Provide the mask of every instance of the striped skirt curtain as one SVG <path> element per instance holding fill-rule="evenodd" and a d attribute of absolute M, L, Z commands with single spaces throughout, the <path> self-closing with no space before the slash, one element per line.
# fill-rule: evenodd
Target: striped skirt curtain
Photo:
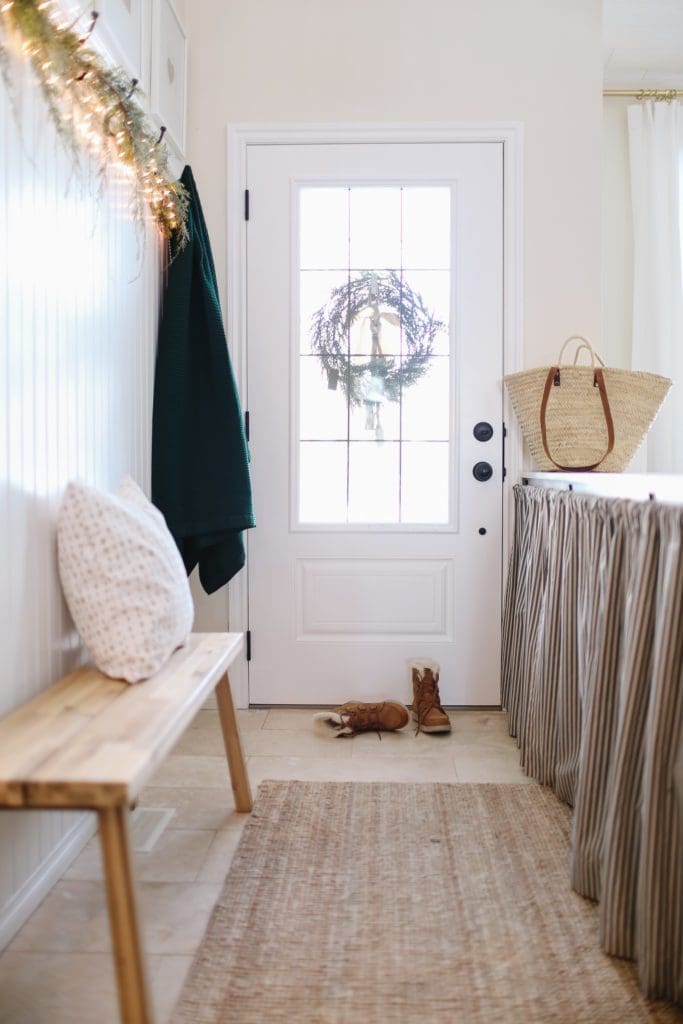
<path fill-rule="evenodd" d="M 599 901 L 601 939 L 606 952 L 637 960 L 644 992 L 683 1003 L 683 641 L 683 509 L 654 503 L 601 498 L 550 489 L 516 486 L 515 540 L 509 570 L 504 608 L 502 692 L 511 734 L 518 740 L 523 768 L 574 808 L 570 879 L 577 892 Z"/>

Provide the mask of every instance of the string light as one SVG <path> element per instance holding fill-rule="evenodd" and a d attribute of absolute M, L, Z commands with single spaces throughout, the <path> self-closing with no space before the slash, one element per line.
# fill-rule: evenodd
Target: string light
<path fill-rule="evenodd" d="M 147 203 L 162 233 L 168 238 L 173 232 L 178 247 L 182 247 L 187 236 L 186 224 L 188 197 L 182 185 L 170 179 L 166 147 L 161 145 L 166 129 L 158 132 L 149 125 L 140 106 L 133 98 L 138 83 L 119 68 L 110 67 L 86 44 L 97 22 L 98 13 L 92 10 L 86 35 L 78 35 L 74 27 L 53 19 L 54 0 L 0 0 L 0 57 L 6 57 L 14 48 L 31 63 L 59 133 L 76 153 L 81 144 L 96 157 L 104 174 L 111 167 L 123 169 L 132 179 L 135 191 L 137 216 L 142 216 L 141 204 Z M 0 64 L 3 76 L 8 77 L 9 60 L 3 59 Z M 17 47 L 11 46 L 11 38 L 17 38 Z"/>

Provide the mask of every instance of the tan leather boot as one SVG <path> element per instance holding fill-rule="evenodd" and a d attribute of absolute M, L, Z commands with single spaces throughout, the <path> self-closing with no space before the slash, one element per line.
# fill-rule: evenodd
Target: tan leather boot
<path fill-rule="evenodd" d="M 417 725 L 416 731 L 421 731 L 427 733 L 445 733 L 451 731 L 450 719 L 441 706 L 438 686 L 439 674 L 439 667 L 437 663 L 429 660 L 411 662 L 413 693 L 412 713 Z"/>
<path fill-rule="evenodd" d="M 399 702 L 388 700 L 381 702 L 367 702 L 349 701 L 333 710 L 314 714 L 315 719 L 325 721 L 338 728 L 338 736 L 350 735 L 364 731 L 394 731 L 405 726 L 409 720 L 409 715 L 405 706 Z"/>

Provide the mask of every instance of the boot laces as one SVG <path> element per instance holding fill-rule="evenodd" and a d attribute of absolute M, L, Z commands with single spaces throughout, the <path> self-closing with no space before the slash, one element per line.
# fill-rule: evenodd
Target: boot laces
<path fill-rule="evenodd" d="M 376 731 L 380 742 L 382 724 L 380 716 L 384 703 L 377 704 L 367 703 L 363 706 L 343 709 L 339 711 L 344 727 L 350 727 L 352 733 L 367 731 Z"/>
<path fill-rule="evenodd" d="M 435 709 L 443 713 L 438 686 L 438 675 L 434 676 L 431 670 L 425 670 L 423 677 L 418 681 L 416 699 L 417 709 L 417 718 L 416 733 L 418 733 L 429 712 Z"/>

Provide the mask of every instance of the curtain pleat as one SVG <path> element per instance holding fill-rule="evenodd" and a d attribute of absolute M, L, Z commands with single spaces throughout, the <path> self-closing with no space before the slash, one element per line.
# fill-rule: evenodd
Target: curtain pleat
<path fill-rule="evenodd" d="M 624 651 L 619 679 L 619 717 L 613 755 L 614 775 L 605 825 L 604 871 L 604 891 L 600 909 L 601 938 L 605 949 L 615 955 L 631 958 L 636 956 L 635 939 L 638 872 L 640 858 L 642 789 L 645 728 L 650 698 L 659 544 L 659 533 L 652 521 L 657 511 L 653 506 L 642 506 L 634 516 L 634 527 L 640 530 L 635 539 L 638 549 L 632 563 L 625 611 L 624 634 Z"/>
<path fill-rule="evenodd" d="M 600 937 L 606 952 L 637 960 L 643 990 L 649 995 L 683 1001 L 683 788 L 678 776 L 683 754 L 683 509 L 532 487 L 516 487 L 515 549 L 511 556 L 504 614 L 503 696 L 511 734 L 517 737 L 526 773 L 553 787 L 559 798 L 574 806 L 570 874 L 574 889 L 599 901 Z"/>
<path fill-rule="evenodd" d="M 598 567 L 597 580 L 593 574 L 592 611 L 588 640 L 591 651 L 586 679 L 577 789 L 575 795 L 572 850 L 572 885 L 580 894 L 599 900 L 601 888 L 601 859 L 610 769 L 618 709 L 618 691 L 614 684 L 617 674 L 621 643 L 624 593 L 626 589 L 624 565 L 627 530 L 626 513 L 621 504 L 598 499 L 592 508 L 582 510 L 595 524 L 597 537 L 601 541 L 593 555 L 596 563 L 586 567 L 589 574 Z"/>
<path fill-rule="evenodd" d="M 683 710 L 683 518 L 678 509 L 662 508 L 657 517 L 660 538 L 655 619 L 654 654 L 645 742 L 643 780 L 641 861 L 638 886 L 636 951 L 641 982 L 645 991 L 655 994 L 661 992 L 683 1002 L 683 973 L 683 848 L 680 843 L 679 808 L 675 793 L 674 774 Z"/>
<path fill-rule="evenodd" d="M 570 496 L 565 506 L 566 516 L 563 559 L 563 581 L 560 590 L 560 656 L 557 678 L 556 733 L 554 788 L 559 798 L 570 805 L 574 804 L 579 758 L 582 712 L 578 685 L 579 633 L 577 608 L 579 587 L 581 579 L 581 536 L 579 532 L 579 518 L 574 512 Z"/>

